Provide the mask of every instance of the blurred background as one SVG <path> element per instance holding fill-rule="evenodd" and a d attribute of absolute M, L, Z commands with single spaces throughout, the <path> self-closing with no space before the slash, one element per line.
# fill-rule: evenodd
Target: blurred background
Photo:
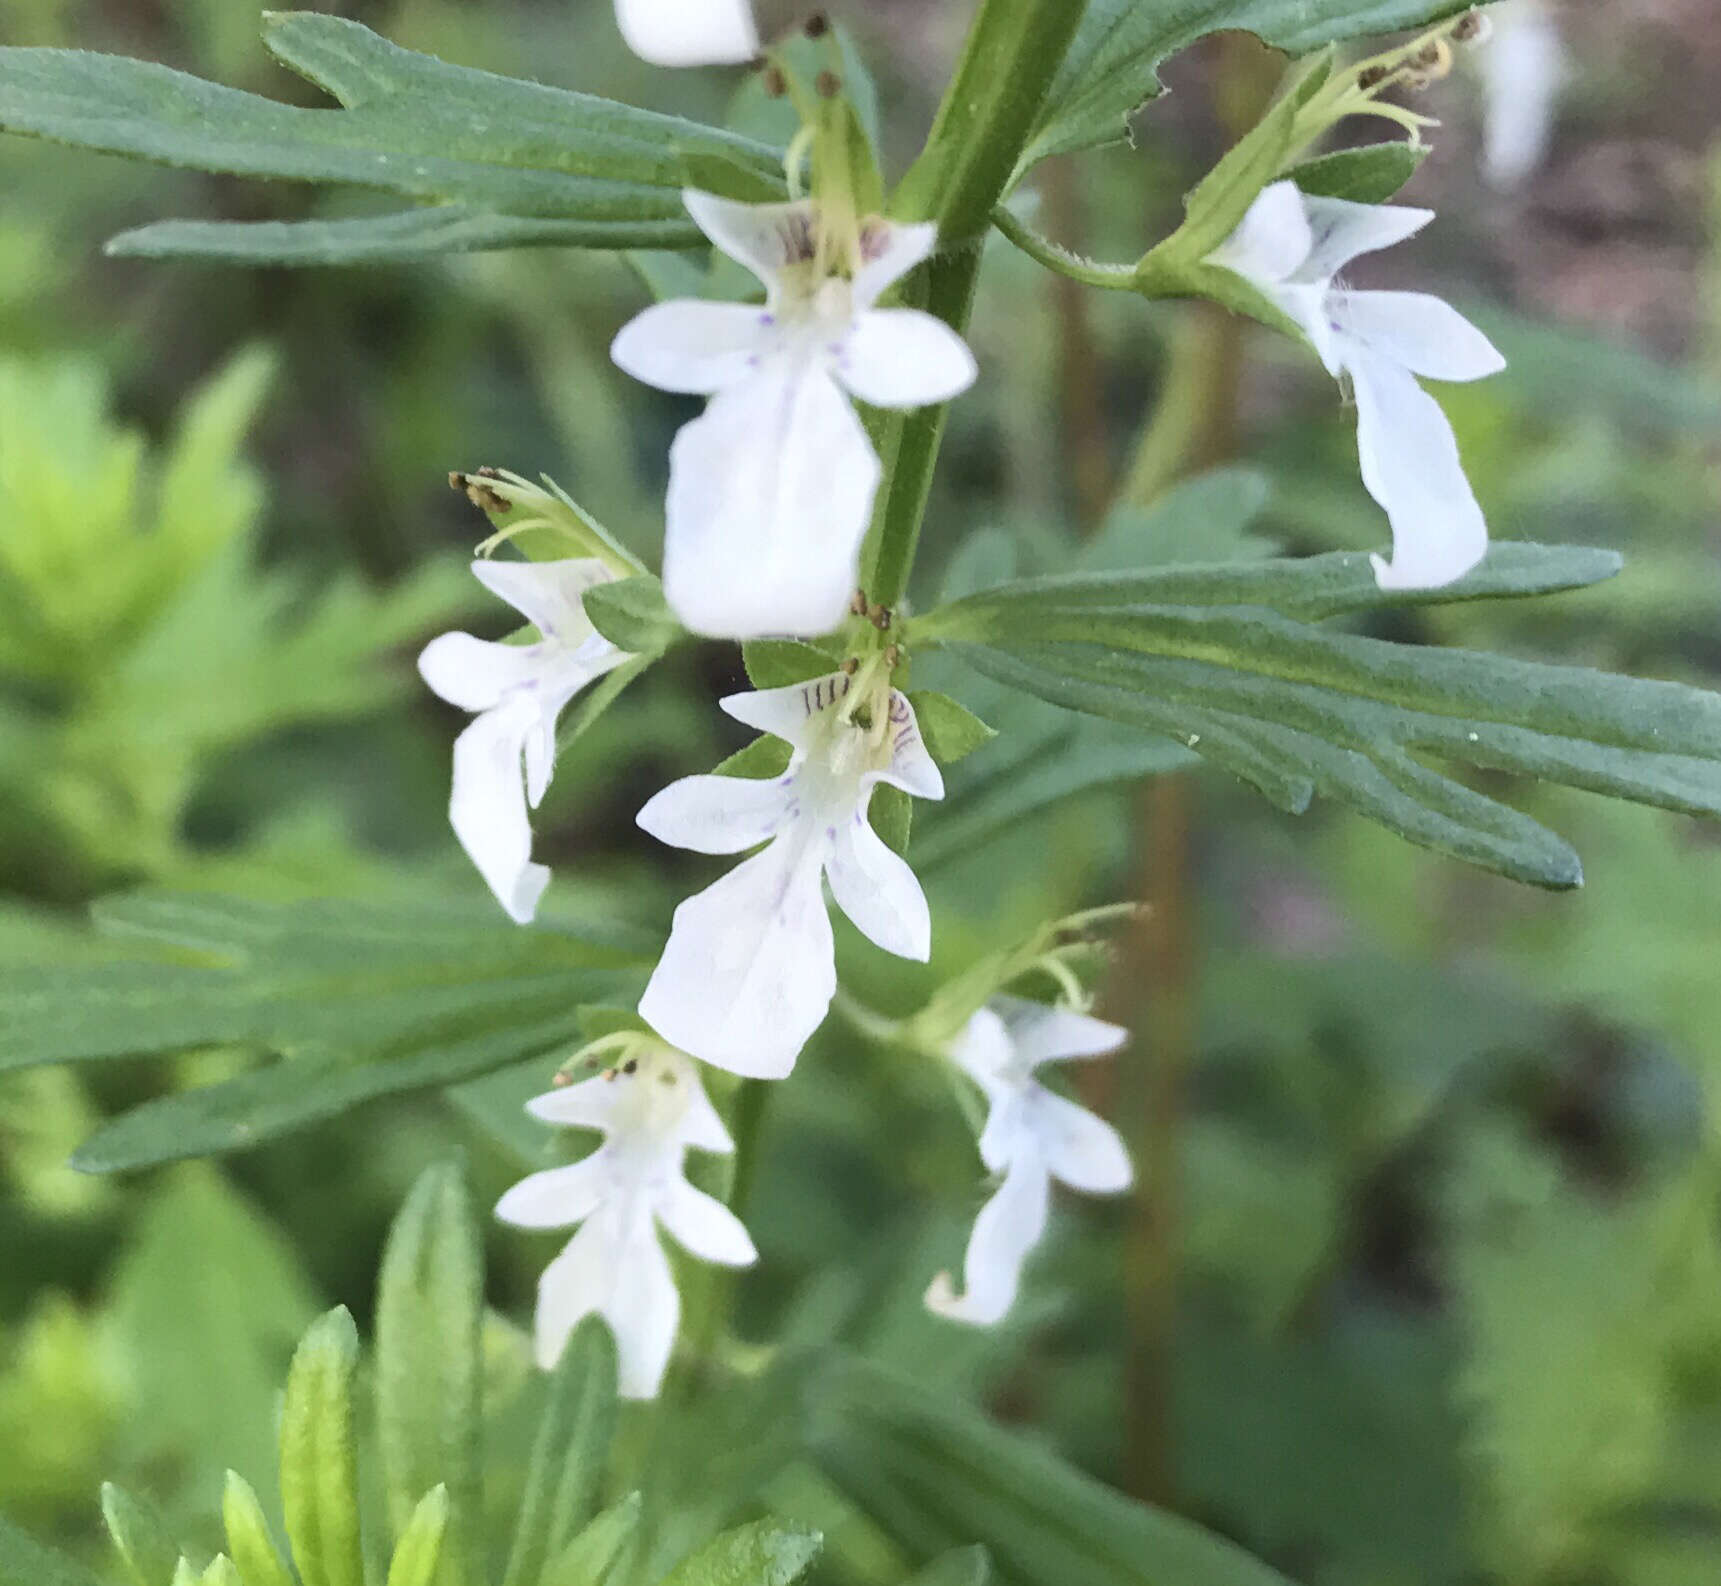
<path fill-rule="evenodd" d="M 1096 1475 L 1218 1527 L 1310 1585 L 1697 1586 L 1721 1574 L 1721 842 L 1693 821 L 1524 785 L 1509 792 L 1576 842 L 1590 877 L 1582 894 L 1546 897 L 1427 855 L 1341 811 L 1287 818 L 1211 771 L 1143 777 L 1174 754 L 925 666 L 1005 734 L 958 769 L 949 807 L 918 816 L 913 857 L 931 893 L 941 947 L 927 972 L 842 942 L 846 984 L 879 1010 L 912 1010 L 943 974 L 1052 915 L 1129 896 L 1154 907 L 1118 937 L 1100 1005 L 1138 1037 L 1090 1096 L 1130 1137 L 1143 1185 L 1127 1203 L 1066 1203 L 1007 1327 L 973 1335 L 921 1313 L 927 1276 L 957 1259 L 981 1188 L 972 1139 L 938 1079 L 876 1054 L 834 1018 L 775 1103 L 750 1221 L 766 1260 L 741 1285 L 745 1335 L 840 1335 L 901 1368 L 955 1383 Z M 103 259 L 105 237 L 157 217 L 294 218 L 362 209 L 361 198 L 182 174 L 10 140 L 0 142 L 0 961 L 24 965 L 121 952 L 82 923 L 90 899 L 144 883 L 283 897 L 482 898 L 443 817 L 456 716 L 417 685 L 416 646 L 450 625 L 504 631 L 463 566 L 484 525 L 444 476 L 483 464 L 551 474 L 637 550 L 655 555 L 667 441 L 691 409 L 611 370 L 607 342 L 647 295 L 624 259 L 533 250 L 409 268 L 283 271 Z M 1491 37 L 1415 101 L 1441 124 L 1405 199 L 1441 212 L 1419 240 L 1359 266 L 1361 281 L 1441 290 L 1492 333 L 1511 362 L 1501 378 L 1440 391 L 1496 536 L 1619 547 L 1628 571 L 1600 589 L 1533 603 L 1387 614 L 1377 631 L 1699 682 L 1721 683 L 1721 17 L 1710 0 L 1507 1 Z M 105 1117 L 255 1060 L 228 1050 L 0 1078 L 0 1510 L 105 1568 L 95 1497 L 104 1476 L 155 1496 L 186 1535 L 208 1537 L 227 1465 L 265 1484 L 276 1390 L 297 1333 L 326 1304 L 368 1312 L 383 1230 L 418 1169 L 460 1146 L 489 1195 L 520 1173 L 485 1105 L 399 1100 L 241 1156 L 111 1181 L 74 1175 L 66 1157 Z M 1197 561 L 1379 545 L 1386 525 L 1357 482 L 1352 415 L 1307 351 L 1211 312 L 1073 289 L 996 243 L 972 335 L 985 378 L 955 410 L 921 562 L 919 597 L 1091 556 Z M 631 816 L 669 777 L 708 768 L 742 741 L 711 701 L 744 683 L 732 648 L 710 645 L 658 666 L 561 766 L 539 829 L 552 913 L 663 926 L 676 899 L 716 869 L 640 841 Z M 1031 199 L 1043 230 L 1100 258 L 1129 259 L 1174 226 L 1179 200 L 1274 81 L 1276 63 L 1248 39 L 1220 38 L 1174 61 L 1131 146 L 1045 167 Z M 625 55 L 601 0 L 355 0 L 321 5 L 451 60 L 722 120 L 732 81 L 655 72 Z M 255 6 L 235 0 L 0 0 L 0 42 L 118 50 L 306 105 L 318 96 L 262 53 Z M 878 77 L 887 160 L 899 171 L 926 125 L 970 8 L 960 0 L 855 0 L 836 9 Z M 772 1500 L 830 1529 L 829 1580 L 894 1579 L 883 1545 L 809 1472 L 790 1472 Z M 517 1336 L 545 1250 L 500 1230 L 491 1239 L 498 1403 L 519 1387 Z"/>

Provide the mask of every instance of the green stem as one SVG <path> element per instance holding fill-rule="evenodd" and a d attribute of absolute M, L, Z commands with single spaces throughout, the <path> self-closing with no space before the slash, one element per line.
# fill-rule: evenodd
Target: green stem
<path fill-rule="evenodd" d="M 993 210 L 1005 194 L 1084 10 L 1072 0 L 982 0 L 925 146 L 894 195 L 890 208 L 894 219 L 938 224 L 940 252 L 905 283 L 901 301 L 935 315 L 961 334 L 966 329 L 978 274 L 980 249 L 989 229 Z M 878 416 L 872 429 L 886 473 L 862 562 L 862 584 L 871 600 L 891 608 L 899 603 L 906 589 L 944 428 L 945 409 L 940 406 Z"/>

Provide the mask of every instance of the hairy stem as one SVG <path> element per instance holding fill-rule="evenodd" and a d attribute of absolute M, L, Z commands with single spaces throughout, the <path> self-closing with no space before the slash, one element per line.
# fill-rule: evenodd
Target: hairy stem
<path fill-rule="evenodd" d="M 906 282 L 901 299 L 942 319 L 960 333 L 965 330 L 973 301 L 981 246 L 1081 18 L 1082 7 L 1071 0 L 982 0 L 924 149 L 902 181 L 889 207 L 894 217 L 907 221 L 935 221 L 941 251 Z M 863 586 L 872 600 L 888 607 L 898 605 L 907 587 L 943 430 L 945 409 L 941 406 L 878 416 L 872 428 L 886 472 L 862 560 Z"/>

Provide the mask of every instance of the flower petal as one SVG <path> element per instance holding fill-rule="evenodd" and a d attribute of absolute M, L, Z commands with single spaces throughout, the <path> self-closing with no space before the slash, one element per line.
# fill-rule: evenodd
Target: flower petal
<path fill-rule="evenodd" d="M 1304 202 L 1312 236 L 1310 251 L 1294 275 L 1303 283 L 1326 283 L 1357 256 L 1391 247 L 1417 233 L 1434 218 L 1434 211 L 1403 206 L 1366 204 L 1332 198 L 1304 196 Z"/>
<path fill-rule="evenodd" d="M 450 820 L 459 841 L 503 907 L 517 923 L 529 923 L 551 875 L 547 868 L 530 862 L 532 838 L 522 777 L 522 755 L 526 736 L 537 724 L 537 712 L 529 700 L 506 704 L 478 715 L 458 737 L 454 746 Z"/>
<path fill-rule="evenodd" d="M 677 1058 L 684 1071 L 680 1077 L 688 1085 L 687 1108 L 678 1131 L 681 1142 L 686 1146 L 717 1154 L 728 1154 L 734 1152 L 734 1145 L 729 1133 L 708 1097 L 699 1078 L 694 1059 L 677 1053 Z"/>
<path fill-rule="evenodd" d="M 773 204 L 748 204 L 693 189 L 685 189 L 681 197 L 692 219 L 718 249 L 751 272 L 774 291 L 779 276 L 787 265 L 809 261 L 814 257 L 816 207 L 810 200 Z"/>
<path fill-rule="evenodd" d="M 886 408 L 910 408 L 949 400 L 972 385 L 978 372 L 974 356 L 963 339 L 945 323 L 919 310 L 896 308 L 863 312 L 840 349 L 836 377 L 856 398 Z"/>
<path fill-rule="evenodd" d="M 754 305 L 678 300 L 650 306 L 621 329 L 611 345 L 611 359 L 622 371 L 645 383 L 667 391 L 708 395 L 745 378 L 769 344 L 772 316 Z"/>
<path fill-rule="evenodd" d="M 636 824 L 660 841 L 679 848 L 707 854 L 741 853 L 770 839 L 782 824 L 793 801 L 793 790 L 787 777 L 758 780 L 716 775 L 684 777 L 660 791 L 637 813 Z"/>
<path fill-rule="evenodd" d="M 480 712 L 492 709 L 511 691 L 536 681 L 547 665 L 545 644 L 512 645 L 480 640 L 465 632 L 452 632 L 433 639 L 420 654 L 417 667 L 428 687 L 441 699 L 464 710 Z"/>
<path fill-rule="evenodd" d="M 1017 997 L 998 995 L 989 1004 L 1003 1020 L 1017 1058 L 1028 1071 L 1043 1062 L 1104 1055 L 1114 1052 L 1129 1039 L 1129 1030 L 1073 1011 Z"/>
<path fill-rule="evenodd" d="M 870 825 L 863 806 L 843 827 L 829 831 L 830 847 L 824 865 L 835 902 L 862 933 L 887 952 L 924 963 L 930 956 L 931 921 L 925 895 L 910 865 L 884 843 Z"/>
<path fill-rule="evenodd" d="M 912 704 L 902 692 L 892 690 L 890 703 L 891 727 L 891 760 L 888 768 L 863 778 L 863 786 L 882 781 L 897 787 L 917 797 L 936 800 L 944 798 L 945 790 L 941 772 L 925 745 Z"/>
<path fill-rule="evenodd" d="M 1551 131 L 1557 102 L 1567 76 L 1566 53 L 1554 14 L 1538 0 L 1520 0 L 1514 5 L 1498 7 L 1490 14 L 1494 34 L 1479 54 L 1485 93 L 1484 138 L 1484 172 L 1491 187 L 1510 191 L 1525 182 L 1542 162 Z"/>
<path fill-rule="evenodd" d="M 584 1221 L 595 1210 L 612 1188 L 612 1179 L 601 1151 L 571 1165 L 535 1173 L 511 1187 L 498 1202 L 494 1215 L 500 1220 L 521 1228 L 550 1229 L 570 1226 Z"/>
<path fill-rule="evenodd" d="M 1287 281 L 1305 261 L 1313 245 L 1313 234 L 1302 194 L 1292 180 L 1280 180 L 1262 189 L 1231 236 L 1209 256 L 1209 262 L 1236 272 L 1261 288 L 1270 288 Z"/>
<path fill-rule="evenodd" d="M 867 310 L 899 279 L 932 254 L 937 244 L 937 224 L 928 222 L 908 224 L 872 219 L 863 228 L 861 240 L 862 261 L 853 278 L 853 302 L 857 312 Z"/>
<path fill-rule="evenodd" d="M 1442 408 L 1401 365 L 1358 348 L 1346 357 L 1357 405 L 1359 458 L 1364 485 L 1389 516 L 1393 540 L 1393 558 L 1370 557 L 1381 588 L 1436 588 L 1451 583 L 1475 566 L 1487 552 L 1486 522 L 1462 468 L 1455 438 Z"/>
<path fill-rule="evenodd" d="M 679 1322 L 679 1298 L 668 1263 L 649 1217 L 635 1211 L 607 1206 L 584 1225 L 562 1253 L 546 1269 L 540 1281 L 535 1327 L 537 1362 L 546 1371 L 554 1367 L 573 1328 L 588 1314 L 599 1314 L 608 1322 L 617 1340 L 620 1391 L 623 1398 L 653 1398 L 661 1385 Z"/>
<path fill-rule="evenodd" d="M 749 0 L 616 0 L 616 17 L 622 36 L 634 53 L 651 64 L 669 67 L 740 64 L 754 60 L 760 49 Z"/>
<path fill-rule="evenodd" d="M 825 1016 L 835 991 L 834 946 L 820 881 L 819 852 L 781 838 L 704 891 L 684 901 L 675 912 L 670 938 L 639 1005 L 639 1012 L 663 1038 L 701 1060 L 750 1078 L 782 1078 L 791 1071 L 801 1048 Z"/>
<path fill-rule="evenodd" d="M 578 1083 L 544 1093 L 529 1100 L 526 1105 L 527 1113 L 540 1121 L 560 1126 L 585 1128 L 607 1132 L 615 1127 L 619 1104 L 627 1092 L 620 1081 L 605 1073 L 598 1073 Z"/>
<path fill-rule="evenodd" d="M 794 684 L 766 690 L 748 691 L 724 697 L 718 703 L 725 712 L 744 724 L 784 740 L 799 750 L 806 749 L 808 740 L 807 724 L 816 714 L 832 707 L 847 695 L 851 682 L 847 675 L 837 672 Z"/>
<path fill-rule="evenodd" d="M 1328 301 L 1342 340 L 1358 343 L 1379 357 L 1401 365 L 1416 375 L 1446 381 L 1471 381 L 1497 373 L 1506 367 L 1505 360 L 1484 334 L 1443 300 L 1429 294 L 1389 291 L 1334 292 Z"/>
<path fill-rule="evenodd" d="M 965 1294 L 956 1294 L 948 1273 L 940 1273 L 929 1287 L 924 1301 L 930 1310 L 949 1319 L 977 1325 L 993 1325 L 1008 1313 L 1018 1292 L 1023 1265 L 1044 1232 L 1048 1215 L 1050 1183 L 1044 1164 L 1031 1157 L 1013 1164 L 1000 1187 L 978 1214 L 967 1248 L 964 1265 Z"/>
<path fill-rule="evenodd" d="M 758 1258 L 757 1248 L 741 1221 L 726 1205 L 688 1183 L 685 1179 L 675 1178 L 664 1189 L 655 1203 L 656 1214 L 665 1228 L 682 1247 L 702 1260 L 736 1267 L 752 1265 Z"/>
<path fill-rule="evenodd" d="M 1128 1153 L 1119 1135 L 1110 1125 L 1074 1102 L 1037 1086 L 1028 1111 L 1027 1127 L 1032 1131 L 1039 1151 L 1052 1175 L 1075 1190 L 1093 1194 L 1114 1194 L 1129 1188 L 1134 1176 Z"/>
<path fill-rule="evenodd" d="M 490 591 L 516 609 L 547 638 L 555 638 L 564 649 L 575 650 L 595 633 L 583 610 L 583 594 L 594 585 L 612 580 L 613 575 L 603 562 L 594 558 L 575 558 L 543 562 L 509 561 L 480 558 L 472 563 L 472 572 Z"/>
<path fill-rule="evenodd" d="M 994 1005 L 976 1011 L 950 1048 L 952 1059 L 967 1073 L 985 1088 L 1004 1078 L 1010 1071 L 1016 1053 L 1007 1024 Z M 995 1005 L 1007 999 L 993 998 Z"/>
<path fill-rule="evenodd" d="M 686 628 L 703 635 L 741 639 L 771 635 L 821 635 L 840 625 L 858 580 L 858 558 L 881 468 L 850 403 L 829 376 L 809 363 L 771 363 L 713 398 L 704 416 L 681 429 L 672 447 L 663 579 L 668 602 Z"/>

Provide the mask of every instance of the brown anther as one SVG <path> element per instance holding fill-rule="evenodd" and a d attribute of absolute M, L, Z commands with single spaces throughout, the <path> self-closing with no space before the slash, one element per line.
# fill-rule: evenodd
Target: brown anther
<path fill-rule="evenodd" d="M 786 78 L 780 68 L 773 64 L 765 68 L 762 79 L 762 87 L 767 96 L 774 98 L 781 98 L 787 93 Z"/>
<path fill-rule="evenodd" d="M 901 649 L 899 645 L 890 644 L 883 653 L 883 660 L 886 667 L 893 670 L 901 661 Z"/>
<path fill-rule="evenodd" d="M 1420 69 L 1431 70 L 1438 68 L 1442 62 L 1444 41 L 1436 39 L 1428 42 L 1413 56 L 1411 64 Z"/>
<path fill-rule="evenodd" d="M 849 657 L 841 663 L 840 670 L 846 676 L 852 677 L 859 671 L 860 661 L 858 657 Z"/>
<path fill-rule="evenodd" d="M 638 1059 L 629 1059 L 622 1066 L 621 1072 L 626 1075 L 631 1076 L 637 1072 L 638 1066 Z"/>
<path fill-rule="evenodd" d="M 880 631 L 888 631 L 892 624 L 893 616 L 891 609 L 880 604 L 872 604 L 867 609 L 865 614 L 872 625 Z"/>
<path fill-rule="evenodd" d="M 824 36 L 829 30 L 829 19 L 823 12 L 815 12 L 807 18 L 803 26 L 804 33 L 809 38 L 815 39 Z"/>
<path fill-rule="evenodd" d="M 1365 69 L 1358 74 L 1357 83 L 1359 88 L 1366 91 L 1379 86 L 1387 80 L 1392 73 L 1386 66 L 1376 65 Z"/>
<path fill-rule="evenodd" d="M 563 1088 L 572 1082 L 572 1076 L 563 1070 L 558 1070 L 553 1076 L 551 1081 L 553 1088 Z"/>
<path fill-rule="evenodd" d="M 502 477 L 501 471 L 493 465 L 482 465 L 475 472 L 477 477 L 487 479 L 498 479 Z"/>
<path fill-rule="evenodd" d="M 1490 26 L 1488 18 L 1481 12 L 1473 10 L 1458 19 L 1452 28 L 1449 36 L 1455 43 L 1466 44 L 1479 42 L 1488 34 Z"/>
<path fill-rule="evenodd" d="M 512 505 L 502 496 L 481 481 L 484 476 L 500 477 L 494 469 L 482 469 L 473 474 L 451 472 L 448 477 L 451 488 L 462 491 L 473 505 L 488 512 L 507 513 Z"/>
<path fill-rule="evenodd" d="M 868 613 L 868 602 L 864 590 L 857 589 L 851 598 L 849 610 L 852 615 L 863 616 Z"/>
<path fill-rule="evenodd" d="M 842 92 L 841 79 L 832 71 L 822 70 L 815 80 L 815 88 L 820 97 L 826 99 L 834 99 Z"/>
<path fill-rule="evenodd" d="M 603 1071 L 603 1078 L 609 1082 L 613 1082 L 618 1076 L 618 1071 L 615 1067 L 607 1068 Z"/>

